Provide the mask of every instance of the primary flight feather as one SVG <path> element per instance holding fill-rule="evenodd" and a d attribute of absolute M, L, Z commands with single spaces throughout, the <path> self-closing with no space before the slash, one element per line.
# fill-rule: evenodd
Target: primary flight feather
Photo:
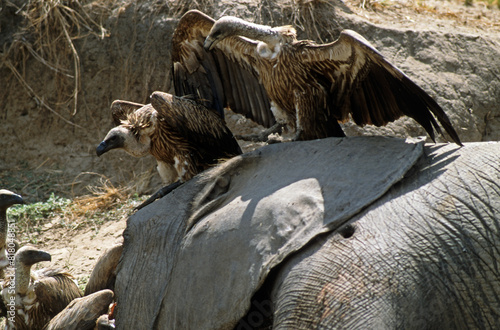
<path fill-rule="evenodd" d="M 236 17 L 226 16 L 216 21 L 201 12 L 193 10 L 186 13 L 181 19 L 173 37 L 173 54 L 174 84 L 177 95 L 192 94 L 205 101 L 207 105 L 220 111 L 226 106 L 268 127 L 276 121 L 296 130 L 295 139 L 306 140 L 336 136 L 345 136 L 339 124 L 351 118 L 356 124 L 381 126 L 393 121 L 404 115 L 411 117 L 423 127 L 434 141 L 436 132 L 441 133 L 438 121 L 454 142 L 461 145 L 460 140 L 448 117 L 442 109 L 427 93 L 387 60 L 361 36 L 354 31 L 344 30 L 336 41 L 325 44 L 318 44 L 308 40 L 297 40 L 295 31 L 291 26 L 271 27 L 247 22 Z"/>

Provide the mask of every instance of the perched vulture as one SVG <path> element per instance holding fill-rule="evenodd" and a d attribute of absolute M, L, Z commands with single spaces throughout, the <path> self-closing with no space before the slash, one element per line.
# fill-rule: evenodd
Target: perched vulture
<path fill-rule="evenodd" d="M 9 261 L 7 257 L 8 252 L 9 252 L 13 255 L 17 249 L 17 243 L 12 240 L 7 244 L 8 225 L 7 220 L 7 209 L 13 205 L 18 204 L 24 204 L 24 201 L 22 197 L 8 190 L 0 189 L 0 278 L 4 278 L 4 268 L 9 265 Z M 8 251 L 9 247 L 10 251 Z"/>
<path fill-rule="evenodd" d="M 151 96 L 151 103 L 146 105 L 123 101 L 114 101 L 111 107 L 112 116 L 117 127 L 110 130 L 105 138 L 95 150 L 98 156 L 112 149 L 121 148 L 133 156 L 140 157 L 150 154 L 156 158 L 158 165 L 158 171 L 165 184 L 179 184 L 188 180 L 200 172 L 222 160 L 241 154 L 242 152 L 236 140 L 219 115 L 196 101 L 161 92 L 154 92 Z"/>
<path fill-rule="evenodd" d="M 103 314 L 107 316 L 108 309 L 114 295 L 112 291 L 105 289 L 81 298 L 76 298 L 63 310 L 54 317 L 46 326 L 43 330 L 92 330 L 96 328 L 97 321 Z"/>
<path fill-rule="evenodd" d="M 30 246 L 26 246 L 19 249 L 15 255 L 15 281 L 11 282 L 11 276 L 7 276 L 2 292 L 2 297 L 3 301 L 8 308 L 6 329 L 29 329 L 33 330 L 38 329 L 42 329 L 48 322 L 68 305 L 73 299 L 81 297 L 81 293 L 72 276 L 59 270 L 45 268 L 37 271 L 31 271 L 32 265 L 39 262 L 51 260 L 51 255 L 48 253 Z"/>
<path fill-rule="evenodd" d="M 250 23 L 238 18 L 226 16 L 216 21 L 201 12 L 193 10 L 186 13 L 180 20 L 173 37 L 173 66 L 175 91 L 177 95 L 194 95 L 219 111 L 226 107 L 243 114 L 259 123 L 269 127 L 273 122 L 271 111 L 276 121 L 296 131 L 295 140 L 306 140 L 336 136 L 345 136 L 339 124 L 351 117 L 357 125 L 372 125 L 381 126 L 393 121 L 404 115 L 411 117 L 424 127 L 431 138 L 435 139 L 434 131 L 441 133 L 436 118 L 454 142 L 461 145 L 459 138 L 442 108 L 425 92 L 396 67 L 388 62 L 370 43 L 354 31 L 344 30 L 336 41 L 325 44 L 318 44 L 308 40 L 296 40 L 296 30 L 290 26 L 272 27 Z"/>

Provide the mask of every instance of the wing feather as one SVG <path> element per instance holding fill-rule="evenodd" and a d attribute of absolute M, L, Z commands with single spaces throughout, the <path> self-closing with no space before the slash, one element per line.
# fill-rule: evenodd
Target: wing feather
<path fill-rule="evenodd" d="M 239 37 L 230 37 L 218 43 L 213 51 L 207 53 L 203 47 L 203 43 L 215 21 L 207 15 L 192 9 L 181 18 L 173 36 L 172 54 L 174 77 L 174 87 L 176 95 L 180 96 L 192 94 L 205 101 L 203 105 L 216 110 L 223 116 L 223 108 L 228 107 L 235 112 L 240 113 L 260 124 L 269 127 L 273 125 L 275 121 L 271 111 L 269 99 L 263 86 L 259 81 L 257 69 L 253 65 L 258 59 L 255 51 L 256 43 L 248 39 Z"/>
<path fill-rule="evenodd" d="M 448 134 L 457 144 L 461 145 L 459 138 L 447 116 L 441 107 L 421 88 L 412 81 L 402 72 L 388 61 L 360 35 L 353 31 L 345 30 L 341 34 L 338 40 L 328 44 L 320 45 L 309 42 L 303 42 L 299 45 L 304 63 L 309 63 L 311 69 L 324 76 L 329 78 L 331 86 L 324 86 L 329 92 L 330 108 L 340 121 L 348 119 L 349 114 L 358 125 L 372 124 L 378 126 L 384 125 L 405 115 L 415 119 L 428 133 L 431 138 L 435 139 L 434 131 L 441 132 L 437 119 Z"/>
<path fill-rule="evenodd" d="M 143 104 L 120 100 L 114 100 L 111 106 L 111 113 L 113 121 L 116 126 L 120 125 L 122 121 L 126 120 L 128 115 L 131 113 L 144 106 Z"/>
<path fill-rule="evenodd" d="M 158 118 L 165 130 L 170 134 L 175 135 L 188 146 L 190 152 L 196 155 L 199 162 L 205 164 L 209 164 L 218 159 L 226 157 L 231 157 L 243 153 L 232 133 L 221 118 L 213 111 L 206 108 L 202 105 L 195 101 L 161 92 L 154 92 L 151 97 L 151 104 L 158 112 Z"/>

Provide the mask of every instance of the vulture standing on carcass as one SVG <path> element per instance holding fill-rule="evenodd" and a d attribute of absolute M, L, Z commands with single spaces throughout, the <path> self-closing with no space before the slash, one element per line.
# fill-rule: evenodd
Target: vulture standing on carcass
<path fill-rule="evenodd" d="M 158 171 L 165 184 L 171 184 L 155 194 L 138 208 L 143 207 L 207 168 L 216 165 L 221 159 L 227 159 L 242 153 L 236 140 L 219 115 L 201 104 L 187 98 L 174 96 L 163 92 L 154 92 L 151 96 L 151 103 L 146 105 L 123 101 L 114 101 L 111 107 L 112 117 L 117 126 L 109 131 L 105 138 L 95 150 L 98 156 L 112 149 L 121 148 L 133 156 L 140 157 L 150 154 L 156 158 L 158 165 Z"/>
<path fill-rule="evenodd" d="M 302 140 L 345 136 L 339 123 L 352 118 L 356 124 L 362 126 L 368 124 L 381 126 L 393 121 L 404 115 L 411 117 L 424 127 L 431 138 L 435 140 L 434 130 L 441 134 L 436 118 L 454 142 L 461 145 L 460 139 L 443 110 L 430 96 L 387 60 L 367 41 L 354 31 L 344 30 L 336 41 L 325 44 L 317 44 L 308 40 L 296 40 L 296 30 L 290 26 L 272 27 L 250 23 L 239 18 L 227 16 L 216 21 L 199 11 L 193 10 L 186 13 L 180 20 L 173 37 L 173 53 L 174 87 L 177 95 L 194 95 L 219 111 L 226 107 L 243 114 L 259 123 L 269 127 L 274 122 L 270 110 L 276 121 L 296 131 L 295 140 Z"/>
<path fill-rule="evenodd" d="M 30 246 L 24 246 L 17 251 L 15 255 L 15 279 L 14 283 L 9 280 L 7 275 L 2 292 L 2 298 L 4 303 L 8 308 L 6 329 L 15 329 L 19 330 L 24 329 L 30 330 L 43 329 L 46 324 L 55 316 L 65 308 L 71 301 L 82 296 L 81 293 L 72 276 L 60 270 L 46 268 L 31 272 L 31 267 L 39 262 L 52 260 L 49 253 Z M 11 314 L 10 307 L 15 303 L 15 311 Z"/>

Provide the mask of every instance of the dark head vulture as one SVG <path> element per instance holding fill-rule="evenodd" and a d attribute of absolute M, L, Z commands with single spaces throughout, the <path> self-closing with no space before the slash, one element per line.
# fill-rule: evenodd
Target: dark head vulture
<path fill-rule="evenodd" d="M 361 36 L 354 31 L 344 30 L 336 41 L 325 44 L 317 44 L 308 40 L 297 41 L 295 31 L 291 26 L 273 27 L 250 23 L 235 17 L 223 17 L 216 21 L 201 12 L 193 10 L 186 13 L 180 20 L 173 37 L 174 87 L 177 95 L 188 94 L 198 95 L 219 111 L 226 106 L 268 127 L 274 122 L 270 110 L 277 122 L 296 130 L 295 139 L 306 140 L 336 136 L 345 136 L 339 124 L 351 118 L 358 125 L 370 125 L 382 126 L 404 115 L 411 117 L 424 127 L 431 138 L 435 141 L 435 132 L 442 133 L 436 118 L 454 142 L 461 145 L 460 140 L 449 119 L 442 109 L 427 93 L 387 60 Z"/>
<path fill-rule="evenodd" d="M 174 182 L 181 183 L 186 181 L 207 168 L 216 165 L 220 160 L 230 158 L 242 153 L 236 140 L 219 115 L 196 101 L 186 98 L 160 92 L 154 92 L 151 96 L 151 104 L 144 105 L 123 101 L 114 101 L 111 110 L 114 121 L 118 126 L 110 130 L 96 150 L 98 156 L 112 149 L 120 148 L 134 156 L 139 157 L 149 154 L 154 156 L 158 164 L 158 171 L 164 183 L 169 184 Z"/>
<path fill-rule="evenodd" d="M 112 128 L 96 150 L 98 156 L 112 149 L 121 148 L 133 156 L 140 157 L 150 153 L 156 158 L 160 175 L 165 183 L 169 183 L 179 180 L 185 182 L 201 171 L 216 164 L 220 159 L 229 158 L 241 154 L 241 150 L 236 140 L 219 115 L 192 100 L 160 92 L 154 92 L 151 96 L 151 104 L 143 105 L 136 105 L 134 110 L 130 102 L 118 101 L 113 102 L 111 109 L 115 123 L 121 123 L 116 127 Z M 123 111 L 124 104 L 129 107 L 127 111 Z"/>
<path fill-rule="evenodd" d="M 22 197 L 8 190 L 0 189 L 0 277 L 4 278 L 3 269 L 8 266 L 9 262 L 7 258 L 7 232 L 8 228 L 7 215 L 7 209 L 12 206 L 16 204 L 24 204 L 24 201 Z M 12 241 L 12 245 L 16 244 Z"/>
<path fill-rule="evenodd" d="M 35 264 L 44 261 L 51 261 L 51 255 L 47 252 L 35 248 L 30 246 L 21 247 L 16 253 L 15 258 L 15 282 L 13 286 L 9 279 L 4 283 L 4 287 L 2 291 L 2 297 L 6 306 L 10 306 L 9 302 L 15 302 L 15 309 L 14 313 L 9 307 L 7 318 L 7 329 L 41 329 L 56 315 L 61 311 L 75 298 L 81 297 L 81 293 L 73 278 L 68 274 L 58 270 L 46 268 L 32 272 L 31 267 Z"/>

